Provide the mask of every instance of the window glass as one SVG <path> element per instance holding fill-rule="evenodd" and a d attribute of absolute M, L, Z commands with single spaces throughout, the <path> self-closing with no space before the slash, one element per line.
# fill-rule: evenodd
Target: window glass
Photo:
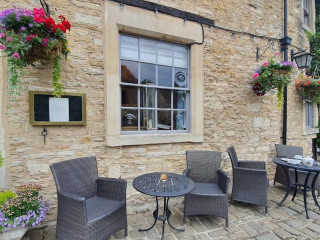
<path fill-rule="evenodd" d="M 156 65 L 152 64 L 148 64 L 142 63 L 140 65 L 140 83 L 142 84 L 151 85 L 155 85 L 156 83 Z"/>
<path fill-rule="evenodd" d="M 158 85 L 161 86 L 172 87 L 172 67 L 160 66 L 158 66 Z"/>
<path fill-rule="evenodd" d="M 187 47 L 171 43 L 124 35 L 120 35 L 120 56 L 121 76 L 120 80 L 121 94 L 121 134 L 140 133 L 165 133 L 177 131 L 186 132 L 190 132 L 189 126 L 190 110 L 189 101 L 190 97 L 189 70 L 188 66 L 189 58 L 189 51 Z"/>
<path fill-rule="evenodd" d="M 138 70 L 139 64 L 136 62 L 130 61 L 126 61 L 122 60 L 121 63 L 121 82 L 128 83 L 138 84 Z"/>
<path fill-rule="evenodd" d="M 138 38 L 129 37 L 127 36 L 121 35 L 120 40 L 121 41 L 120 44 L 121 48 L 120 53 L 122 59 L 127 59 L 138 60 Z"/>
<path fill-rule="evenodd" d="M 306 103 L 306 126 L 309 127 L 314 127 L 313 120 L 313 106 L 312 102 L 307 100 Z"/>
<path fill-rule="evenodd" d="M 124 107 L 137 107 L 137 87 L 122 86 L 121 89 L 121 106 Z"/>
<path fill-rule="evenodd" d="M 153 41 L 152 41 L 141 39 L 140 42 L 140 61 L 154 63 L 156 63 L 156 55 L 157 49 L 155 46 Z"/>
<path fill-rule="evenodd" d="M 173 56 L 172 45 L 163 43 L 158 43 L 158 64 L 165 65 L 167 65 L 172 66 L 173 60 Z"/>
<path fill-rule="evenodd" d="M 303 1 L 304 3 L 304 8 L 303 6 L 304 10 L 303 10 L 304 12 L 304 24 L 309 27 L 310 27 L 310 0 L 305 0 Z"/>
<path fill-rule="evenodd" d="M 186 47 L 176 46 L 174 46 L 174 66 L 177 67 L 187 68 L 188 66 L 188 51 Z"/>

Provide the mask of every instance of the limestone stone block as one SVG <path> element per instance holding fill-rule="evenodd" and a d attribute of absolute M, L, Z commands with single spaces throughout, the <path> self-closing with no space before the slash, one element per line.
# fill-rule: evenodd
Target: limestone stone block
<path fill-rule="evenodd" d="M 100 26 L 102 22 L 102 18 L 100 17 L 93 16 L 80 13 L 75 13 L 75 18 L 76 22 L 80 23 L 89 24 L 93 25 Z"/>
<path fill-rule="evenodd" d="M 269 127 L 270 127 L 270 120 L 269 118 L 255 117 L 254 118 L 254 127 L 264 128 Z"/>

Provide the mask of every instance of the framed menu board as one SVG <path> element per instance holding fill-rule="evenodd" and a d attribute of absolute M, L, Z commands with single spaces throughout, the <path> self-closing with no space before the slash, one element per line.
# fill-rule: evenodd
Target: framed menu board
<path fill-rule="evenodd" d="M 51 92 L 29 91 L 29 121 L 30 125 L 48 126 L 49 125 L 86 125 L 86 95 L 77 93 L 69 93 L 59 98 L 54 97 Z"/>

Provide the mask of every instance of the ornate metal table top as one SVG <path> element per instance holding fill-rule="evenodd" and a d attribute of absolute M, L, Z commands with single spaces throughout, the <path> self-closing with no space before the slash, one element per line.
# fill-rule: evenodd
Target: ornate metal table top
<path fill-rule="evenodd" d="M 141 175 L 134 179 L 133 183 L 133 187 L 138 191 L 148 195 L 160 197 L 173 197 L 185 195 L 193 190 L 195 186 L 194 182 L 189 178 L 183 175 L 172 173 L 167 173 L 167 180 L 163 182 L 160 178 L 162 172 L 155 172 L 153 173 L 149 173 Z"/>
<path fill-rule="evenodd" d="M 316 165 L 309 167 L 306 166 L 301 163 L 302 164 L 292 164 L 285 161 L 281 160 L 281 157 L 277 157 L 273 159 L 273 162 L 277 164 L 285 166 L 291 168 L 304 171 L 311 172 L 320 172 L 320 166 L 316 166 Z"/>

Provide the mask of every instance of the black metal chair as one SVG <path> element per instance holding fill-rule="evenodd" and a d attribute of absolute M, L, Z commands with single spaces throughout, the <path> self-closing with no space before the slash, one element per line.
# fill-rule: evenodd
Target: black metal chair
<path fill-rule="evenodd" d="M 292 158 L 296 155 L 300 155 L 303 156 L 303 148 L 298 146 L 283 145 L 279 144 L 275 144 L 277 156 L 278 157 Z M 281 184 L 286 185 L 286 175 L 283 168 L 279 165 L 277 165 L 274 180 L 274 186 L 276 182 Z M 303 184 L 304 184 L 307 174 L 307 172 L 302 171 L 298 170 L 297 173 L 298 179 L 298 183 Z M 295 182 L 295 174 L 294 170 L 290 169 L 289 168 L 289 173 L 290 181 L 291 183 Z M 320 196 L 320 188 L 319 179 L 317 179 L 315 186 L 315 188 L 318 192 L 318 196 Z M 311 173 L 309 178 L 308 181 L 308 186 L 310 187 L 312 182 L 315 175 L 315 173 Z"/>
<path fill-rule="evenodd" d="M 226 219 L 226 228 L 228 228 L 228 193 L 229 177 L 227 173 L 220 169 L 221 159 L 221 153 L 213 151 L 187 151 L 186 156 L 187 168 L 184 172 L 184 174 L 192 179 L 195 183 L 195 187 L 193 191 L 185 195 L 184 212 L 184 225 L 186 222 L 186 217 L 192 215 L 212 215 L 221 217 Z"/>
<path fill-rule="evenodd" d="M 265 207 L 265 213 L 268 213 L 268 186 L 269 184 L 267 176 L 267 172 L 265 169 L 265 162 L 259 161 L 239 161 L 234 147 L 229 147 L 227 151 L 232 162 L 233 176 L 232 201 L 237 201 L 242 202 L 259 205 Z"/>
<path fill-rule="evenodd" d="M 125 229 L 125 235 L 127 236 L 126 192 L 127 182 L 121 179 L 103 178 L 98 178 L 97 164 L 96 157 L 84 157 L 52 164 L 50 167 L 56 183 L 58 199 L 58 211 L 56 233 L 56 240 L 105 240 L 113 234 L 121 229 Z"/>

